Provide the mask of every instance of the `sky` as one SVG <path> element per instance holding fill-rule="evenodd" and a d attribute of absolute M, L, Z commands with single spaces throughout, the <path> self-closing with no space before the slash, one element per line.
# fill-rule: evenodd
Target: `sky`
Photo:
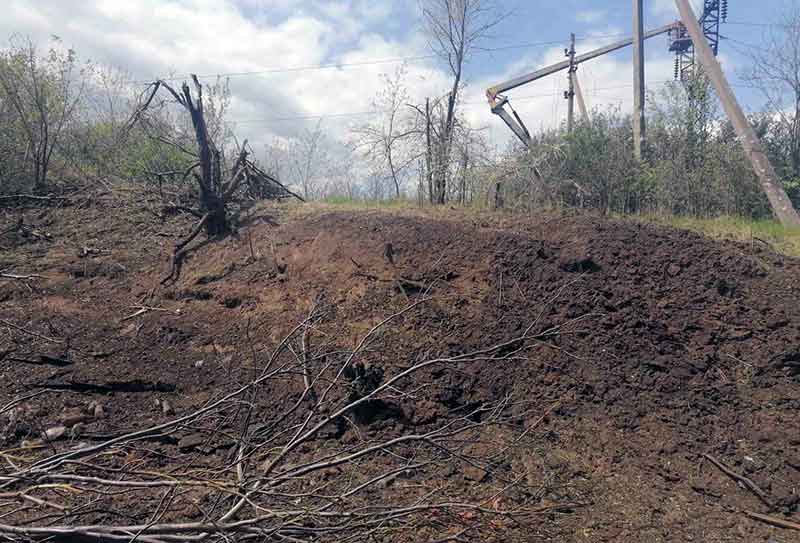
<path fill-rule="evenodd" d="M 172 75 L 201 74 L 206 82 L 215 80 L 215 74 L 241 74 L 229 76 L 232 98 L 229 119 L 236 122 L 236 134 L 261 143 L 291 136 L 318 124 L 336 137 L 345 137 L 350 127 L 363 124 L 376 115 L 371 101 L 382 85 L 382 77 L 405 65 L 405 83 L 414 102 L 446 93 L 451 78 L 441 60 L 431 57 L 420 19 L 420 3 L 415 0 L 5 0 L 0 23 L 0 41 L 7 43 L 12 33 L 27 35 L 45 48 L 51 35 L 57 35 L 83 59 L 116 66 L 130 73 L 134 84 Z M 576 33 L 578 54 L 631 35 L 631 0 L 510 0 L 496 2 L 505 15 L 467 65 L 463 109 L 471 124 L 485 128 L 489 139 L 501 147 L 510 136 L 502 122 L 491 114 L 485 100 L 485 88 L 561 60 L 571 32 Z M 729 24 L 723 25 L 720 60 L 746 109 L 759 109 L 761 96 L 744 85 L 739 76 L 748 66 L 747 48 L 762 43 L 782 9 L 792 0 L 730 0 Z M 630 111 L 633 99 L 631 48 L 582 64 L 578 73 L 589 108 L 619 107 L 622 112 Z M 532 130 L 559 125 L 566 113 L 566 73 L 561 73 L 507 93 L 514 107 Z M 667 50 L 667 39 L 663 35 L 646 42 L 646 80 L 653 91 L 673 77 L 673 56 Z M 645 0 L 645 27 L 651 29 L 676 19 L 675 0 Z"/>

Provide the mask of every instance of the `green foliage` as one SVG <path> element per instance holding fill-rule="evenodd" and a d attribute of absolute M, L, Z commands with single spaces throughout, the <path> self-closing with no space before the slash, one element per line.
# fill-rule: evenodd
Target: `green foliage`
<path fill-rule="evenodd" d="M 616 112 L 612 111 L 607 113 L 596 112 L 590 120 L 579 123 L 570 135 L 566 136 L 565 174 L 573 183 L 574 191 L 571 191 L 574 203 L 598 209 L 603 213 L 613 210 L 627 212 L 637 208 L 643 195 L 636 189 L 639 184 L 638 166 L 632 156 L 632 132 L 630 123 Z"/>
<path fill-rule="evenodd" d="M 783 184 L 786 191 L 793 203 L 796 208 L 800 208 L 800 177 L 793 177 L 784 180 Z"/>
<path fill-rule="evenodd" d="M 58 38 L 54 38 L 51 47 L 44 55 L 40 55 L 32 42 L 19 36 L 13 36 L 8 47 L 0 52 L 0 139 L 5 141 L 0 150 L 0 173 L 4 178 L 3 190 L 45 190 L 52 160 L 64 133 L 68 129 L 81 93 L 80 75 L 74 51 L 62 47 Z"/>
<path fill-rule="evenodd" d="M 537 205 L 568 206 L 621 214 L 663 213 L 681 216 L 710 217 L 721 215 L 736 215 L 755 218 L 771 216 L 770 207 L 728 121 L 722 119 L 716 100 L 708 81 L 701 75 L 687 84 L 670 83 L 656 96 L 651 96 L 648 112 L 648 137 L 644 160 L 638 163 L 632 156 L 633 140 L 631 119 L 617 110 L 593 111 L 588 119 L 579 121 L 570 135 L 560 129 L 536 136 L 532 154 L 517 148 L 505 159 L 520 178 L 505 184 L 507 206 L 513 206 L 515 201 L 532 199 L 523 188 L 537 186 L 537 181 L 520 164 L 526 161 L 535 163 L 543 175 Z M 770 123 L 762 122 L 762 137 L 768 142 L 772 141 L 773 155 L 779 156 L 783 137 Z M 787 191 L 800 197 L 797 177 L 787 177 Z"/>

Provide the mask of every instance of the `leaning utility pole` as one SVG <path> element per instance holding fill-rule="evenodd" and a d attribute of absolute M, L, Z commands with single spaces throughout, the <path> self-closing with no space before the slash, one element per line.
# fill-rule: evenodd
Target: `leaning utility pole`
<path fill-rule="evenodd" d="M 568 108 L 567 125 L 568 133 L 572 133 L 574 125 L 574 100 L 575 96 L 574 75 L 577 69 L 577 66 L 575 62 L 575 34 L 573 32 L 570 39 L 570 49 L 565 51 L 565 55 L 569 58 L 568 83 L 568 90 L 565 94 L 565 97 L 568 101 Z"/>
<path fill-rule="evenodd" d="M 794 208 L 779 179 L 763 149 L 759 140 L 748 121 L 728 83 L 717 60 L 702 31 L 688 0 L 675 0 L 683 22 L 692 40 L 697 57 L 720 97 L 721 103 L 735 130 L 745 153 L 748 157 L 777 218 L 783 225 L 800 227 L 800 217 Z"/>
<path fill-rule="evenodd" d="M 582 118 L 584 122 L 588 121 L 589 119 L 588 113 L 582 90 L 576 70 L 573 74 L 572 80 L 574 88 L 575 95 Z"/>
<path fill-rule="evenodd" d="M 635 156 L 638 160 L 642 160 L 642 150 L 645 137 L 645 117 L 644 113 L 645 91 L 645 79 L 643 25 L 643 0 L 633 0 L 633 50 L 634 84 L 633 129 L 634 151 Z"/>

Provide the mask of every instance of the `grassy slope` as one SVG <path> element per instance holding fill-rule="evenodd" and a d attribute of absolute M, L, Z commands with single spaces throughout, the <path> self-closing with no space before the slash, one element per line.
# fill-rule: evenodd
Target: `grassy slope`
<path fill-rule="evenodd" d="M 778 252 L 791 256 L 800 257 L 800 229 L 787 228 L 772 220 L 754 220 L 728 216 L 709 219 L 701 219 L 689 217 L 661 216 L 649 216 L 638 219 L 648 222 L 653 222 L 698 232 L 712 238 L 728 239 L 751 243 L 768 243 Z"/>

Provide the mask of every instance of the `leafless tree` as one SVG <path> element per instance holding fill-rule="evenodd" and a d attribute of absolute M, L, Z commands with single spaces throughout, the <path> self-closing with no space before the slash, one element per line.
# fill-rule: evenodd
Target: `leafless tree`
<path fill-rule="evenodd" d="M 409 96 L 403 81 L 406 72 L 404 66 L 397 70 L 393 77 L 385 76 L 383 87 L 373 101 L 373 109 L 380 113 L 376 121 L 357 127 L 354 131 L 356 137 L 355 148 L 364 152 L 365 158 L 379 163 L 387 168 L 395 190 L 395 198 L 401 198 L 401 178 L 409 167 L 417 160 L 419 155 L 410 144 L 413 138 L 419 135 L 419 128 L 415 126 L 408 106 Z"/>
<path fill-rule="evenodd" d="M 419 150 L 416 155 L 424 158 L 421 164 L 420 181 L 421 193 L 427 192 L 429 203 L 435 204 L 445 200 L 446 196 L 440 198 L 439 189 L 444 188 L 437 181 L 437 172 L 442 171 L 446 172 L 449 165 L 439 163 L 443 159 L 443 155 L 439 152 L 442 146 L 445 106 L 442 99 L 436 99 L 426 98 L 425 105 L 407 104 L 415 112 L 414 125 L 417 136 L 414 143 Z"/>
<path fill-rule="evenodd" d="M 492 0 L 429 0 L 421 3 L 422 13 L 430 48 L 445 62 L 453 78 L 451 87 L 447 97 L 446 113 L 443 119 L 440 144 L 437 149 L 437 168 L 434 172 L 434 183 L 437 203 L 441 204 L 445 202 L 447 187 L 448 167 L 451 155 L 459 94 L 463 84 L 465 65 L 473 52 L 503 18 Z"/>
<path fill-rule="evenodd" d="M 288 148 L 289 166 L 291 170 L 291 177 L 302 189 L 303 197 L 307 200 L 318 198 L 319 187 L 318 186 L 322 173 L 323 164 L 327 162 L 326 155 L 325 134 L 322 128 L 322 119 L 320 119 L 313 129 L 304 129 L 298 136 L 291 139 Z"/>
<path fill-rule="evenodd" d="M 790 174 L 795 178 L 800 177 L 800 8 L 795 1 L 786 5 L 779 21 L 767 31 L 760 47 L 748 48 L 748 53 L 751 58 L 751 66 L 742 76 L 757 87 L 767 100 L 768 107 L 779 121 L 785 134 L 786 149 L 791 169 Z"/>

